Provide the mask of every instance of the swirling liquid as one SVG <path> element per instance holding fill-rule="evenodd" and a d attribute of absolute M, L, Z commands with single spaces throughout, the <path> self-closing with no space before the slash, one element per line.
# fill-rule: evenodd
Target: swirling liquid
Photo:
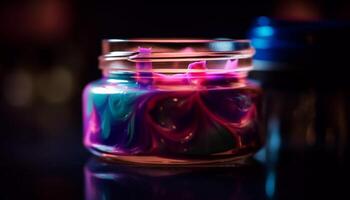
<path fill-rule="evenodd" d="M 148 78 L 141 82 L 134 73 L 112 78 L 105 78 L 90 84 L 84 91 L 84 143 L 86 147 L 99 156 L 133 162 L 157 164 L 197 164 L 231 160 L 254 153 L 260 146 L 259 136 L 260 92 L 258 87 L 245 81 L 239 81 L 231 76 L 225 75 L 215 76 L 215 80 L 200 80 L 193 79 L 185 84 L 160 84 L 161 80 Z"/>

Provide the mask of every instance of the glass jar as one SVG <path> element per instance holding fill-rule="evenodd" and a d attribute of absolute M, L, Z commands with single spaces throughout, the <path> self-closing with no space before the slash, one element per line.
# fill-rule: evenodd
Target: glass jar
<path fill-rule="evenodd" d="M 84 145 L 94 154 L 104 158 L 131 163 L 161 165 L 216 164 L 235 161 L 241 161 L 255 153 L 260 148 L 260 131 L 261 90 L 258 85 L 248 80 L 247 75 L 252 68 L 252 57 L 254 50 L 248 40 L 231 40 L 227 39 L 213 40 L 148 39 L 118 40 L 112 39 L 102 41 L 103 54 L 99 59 L 102 78 L 87 85 L 84 90 L 83 97 Z"/>

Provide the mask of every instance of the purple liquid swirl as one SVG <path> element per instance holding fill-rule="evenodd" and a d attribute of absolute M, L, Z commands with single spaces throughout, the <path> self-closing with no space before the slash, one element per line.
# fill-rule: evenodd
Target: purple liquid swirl
<path fill-rule="evenodd" d="M 236 74 L 228 71 L 236 66 L 237 60 L 227 62 L 225 68 L 227 72 L 210 74 L 199 70 L 205 69 L 205 62 L 197 62 L 190 64 L 188 73 L 168 76 L 149 72 L 143 72 L 117 75 L 116 77 L 107 77 L 90 84 L 84 90 L 83 108 L 84 112 L 84 145 L 97 155 L 108 156 L 137 156 L 141 157 L 148 156 L 167 159 L 192 160 L 205 160 L 222 159 L 250 154 L 256 151 L 260 145 L 259 135 L 260 89 L 244 80 L 242 81 Z M 151 67 L 141 63 L 138 67 L 149 68 Z"/>

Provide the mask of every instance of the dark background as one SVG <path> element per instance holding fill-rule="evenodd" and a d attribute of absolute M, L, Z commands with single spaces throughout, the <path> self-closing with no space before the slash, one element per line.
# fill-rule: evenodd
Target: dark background
<path fill-rule="evenodd" d="M 140 175 L 127 169 L 102 169 L 127 178 L 115 180 L 111 187 L 103 180 L 92 184 L 107 199 L 116 191 L 120 199 L 164 198 L 173 199 L 178 193 L 192 191 L 180 197 L 184 199 L 212 199 L 218 195 L 222 199 L 276 199 L 337 198 L 347 194 L 348 184 L 341 182 L 348 180 L 349 128 L 349 92 L 350 80 L 346 71 L 349 66 L 347 61 L 349 38 L 350 2 L 337 0 L 330 1 L 302 0 L 254 1 L 170 1 L 157 2 L 121 1 L 15 0 L 13 1 L 0 1 L 0 199 L 84 199 L 88 176 L 84 167 L 93 173 L 100 170 L 95 164 L 87 164 L 90 156 L 81 144 L 81 91 L 87 83 L 100 77 L 97 60 L 100 53 L 100 41 L 105 38 L 182 37 L 252 39 L 257 51 L 255 59 L 257 69 L 251 73 L 251 78 L 258 80 L 265 91 L 264 104 L 264 121 L 266 128 L 266 149 L 257 156 L 257 161 L 245 169 L 220 170 L 207 172 L 189 172 L 157 178 L 158 171 Z M 272 35 L 256 28 L 267 25 L 274 30 Z"/>

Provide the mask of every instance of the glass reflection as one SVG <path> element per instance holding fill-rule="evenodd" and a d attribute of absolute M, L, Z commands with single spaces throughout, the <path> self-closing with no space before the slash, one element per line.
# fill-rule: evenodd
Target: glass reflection
<path fill-rule="evenodd" d="M 85 166 L 85 196 L 86 200 L 131 199 L 202 199 L 217 199 L 224 200 L 233 199 L 237 200 L 252 199 L 265 199 L 265 176 L 264 167 L 254 162 L 244 167 L 198 168 L 162 168 L 150 167 L 130 166 L 114 163 L 110 163 L 92 158 Z"/>

